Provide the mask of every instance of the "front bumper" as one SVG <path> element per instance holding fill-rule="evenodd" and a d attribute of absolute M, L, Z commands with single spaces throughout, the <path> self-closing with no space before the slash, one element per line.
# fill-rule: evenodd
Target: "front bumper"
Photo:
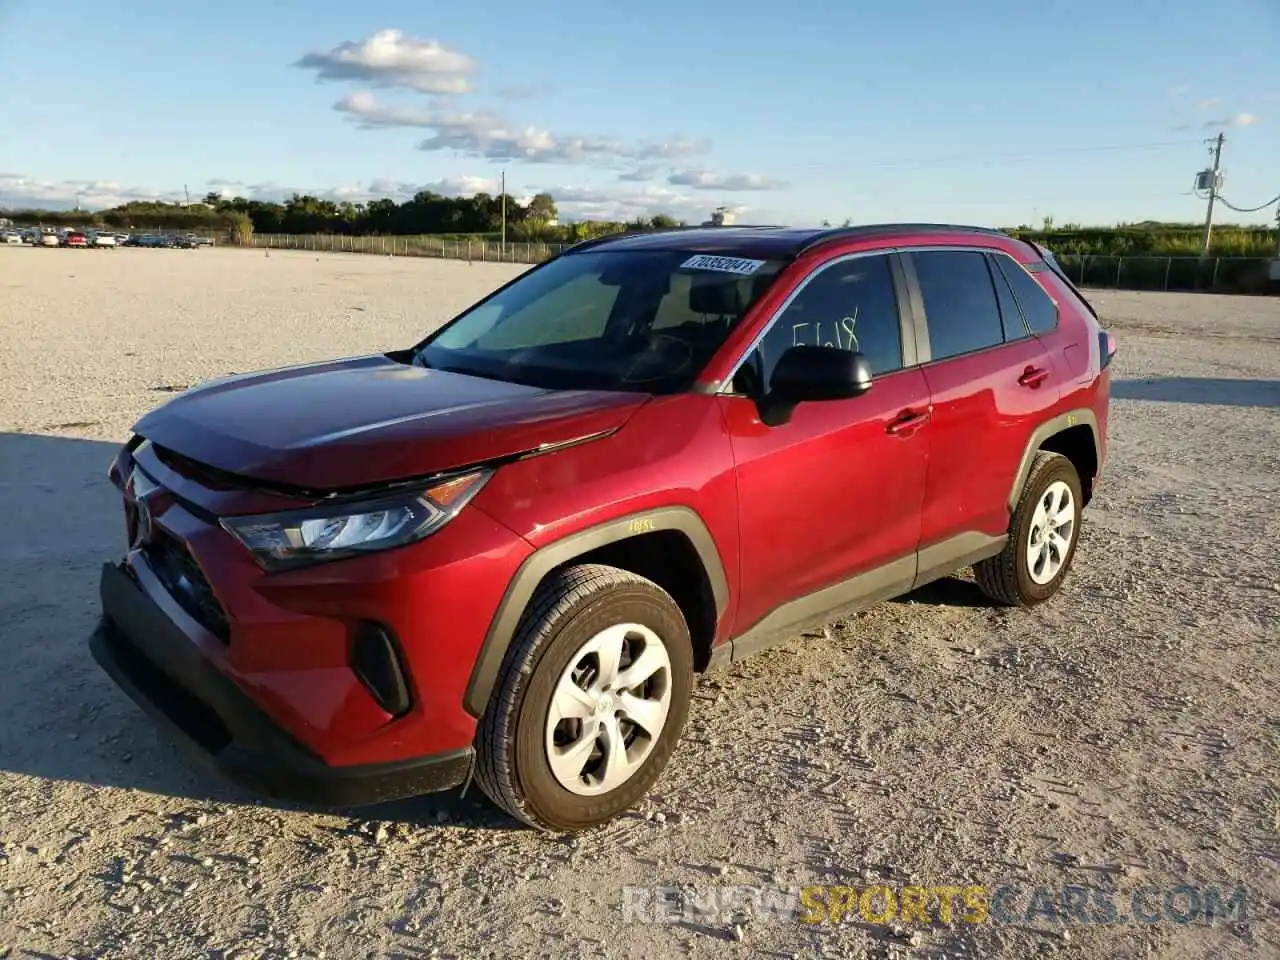
<path fill-rule="evenodd" d="M 410 760 L 348 766 L 330 766 L 281 729 L 235 683 L 221 673 L 121 565 L 104 564 L 100 585 L 103 619 L 89 642 L 96 661 L 128 695 L 182 743 L 228 778 L 258 792 L 280 799 L 335 806 L 372 804 L 447 789 L 465 781 L 473 759 L 472 747 Z"/>

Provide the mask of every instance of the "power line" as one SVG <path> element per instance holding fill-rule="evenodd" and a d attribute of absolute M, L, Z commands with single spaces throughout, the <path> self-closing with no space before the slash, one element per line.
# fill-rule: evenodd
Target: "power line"
<path fill-rule="evenodd" d="M 1217 198 L 1223 205 L 1236 212 L 1243 213 L 1253 213 L 1258 212 L 1280 201 L 1280 194 L 1265 203 L 1256 207 L 1250 208 L 1241 208 L 1232 204 L 1219 195 Z"/>
<path fill-rule="evenodd" d="M 852 163 L 860 170 L 883 169 L 907 169 L 978 161 L 983 165 L 1024 162 L 1056 157 L 1093 153 L 1111 153 L 1143 151 L 1187 146 L 1198 141 L 1189 139 L 1141 143 L 1101 145 L 1062 148 L 1030 153 L 1011 153 L 1001 154 L 981 153 L 959 154 L 915 160 L 887 160 L 863 164 L 853 160 L 841 161 L 841 166 L 848 168 Z M 831 163 L 819 162 L 793 165 L 799 167 L 818 167 L 835 166 Z"/>

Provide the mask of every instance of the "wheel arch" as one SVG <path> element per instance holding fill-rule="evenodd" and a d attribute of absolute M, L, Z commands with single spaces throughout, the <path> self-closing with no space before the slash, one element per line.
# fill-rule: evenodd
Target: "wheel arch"
<path fill-rule="evenodd" d="M 502 664 L 525 611 L 540 583 L 555 570 L 573 563 L 604 563 L 649 578 L 667 590 L 682 610 L 693 637 L 695 669 L 704 670 L 710 658 L 715 629 L 728 604 L 728 583 L 715 540 L 697 513 L 686 507 L 667 507 L 628 514 L 572 534 L 544 546 L 526 558 L 512 578 L 492 618 L 473 667 L 463 701 L 464 710 L 478 719 L 488 704 Z"/>
<path fill-rule="evenodd" d="M 1008 507 L 1011 513 L 1016 507 L 1036 453 L 1042 451 L 1058 453 L 1071 460 L 1080 478 L 1084 504 L 1091 499 L 1093 482 L 1100 466 L 1099 455 L 1101 448 L 1097 418 L 1091 409 L 1079 408 L 1058 415 L 1038 426 L 1029 438 L 1008 496 Z"/>

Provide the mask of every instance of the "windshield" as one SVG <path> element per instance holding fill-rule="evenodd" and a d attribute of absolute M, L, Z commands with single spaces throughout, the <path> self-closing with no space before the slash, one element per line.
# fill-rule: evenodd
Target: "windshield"
<path fill-rule="evenodd" d="M 784 261 L 721 256 L 690 251 L 600 250 L 564 255 L 531 272 L 452 321 L 415 354 L 415 363 L 433 368 L 555 389 L 595 389 L 665 393 L 687 390 L 699 372 L 784 266 Z"/>

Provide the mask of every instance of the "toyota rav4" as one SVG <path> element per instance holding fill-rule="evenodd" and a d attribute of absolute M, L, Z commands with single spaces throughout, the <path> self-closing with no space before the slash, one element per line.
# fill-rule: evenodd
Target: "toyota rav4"
<path fill-rule="evenodd" d="M 98 663 L 144 708 L 228 775 L 268 795 L 345 807 L 478 782 L 493 802 L 524 822 L 553 831 L 583 830 L 633 806 L 657 780 L 684 727 L 695 676 L 850 611 L 972 565 L 978 586 L 998 604 L 1033 606 L 1058 592 L 1071 565 L 1104 457 L 1113 339 L 1046 250 L 993 230 L 939 225 L 880 225 L 833 230 L 724 226 L 617 236 L 582 243 L 514 279 L 408 349 L 230 377 L 190 389 L 142 418 L 108 470 L 124 497 L 128 553 L 101 571 L 102 622 L 90 643 Z"/>

